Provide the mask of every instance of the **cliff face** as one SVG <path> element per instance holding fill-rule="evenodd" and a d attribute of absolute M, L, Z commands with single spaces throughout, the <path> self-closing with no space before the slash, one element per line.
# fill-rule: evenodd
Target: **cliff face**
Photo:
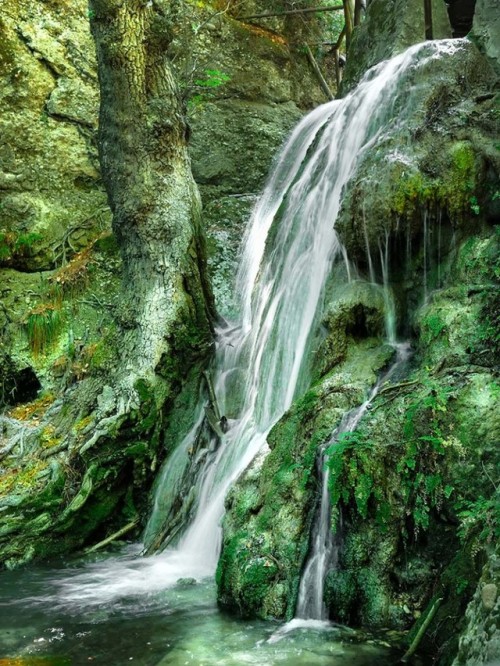
<path fill-rule="evenodd" d="M 3 344 L 0 353 L 0 401 L 6 410 L 1 418 L 0 453 L 0 501 L 4 520 L 0 533 L 0 560 L 12 566 L 21 561 L 74 548 L 147 513 L 147 492 L 159 458 L 164 457 L 163 435 L 153 428 L 158 417 L 154 397 L 147 386 L 140 386 L 135 421 L 122 436 L 119 423 L 110 438 L 85 452 L 79 449 L 95 435 L 92 413 L 109 420 L 117 406 L 109 380 L 120 361 L 123 334 L 129 324 L 121 278 L 121 258 L 109 226 L 111 217 L 99 171 L 96 138 L 99 98 L 94 50 L 86 1 L 4 2 L 1 19 L 0 74 L 0 131 L 2 146 L 0 161 L 0 323 Z M 192 166 L 205 203 L 204 223 L 208 236 L 208 262 L 219 313 L 231 313 L 231 286 L 243 227 L 278 146 L 305 110 L 325 100 L 304 55 L 295 53 L 282 22 L 269 29 L 239 22 L 211 3 L 182 3 L 182 14 L 169 16 L 173 37 L 170 54 L 190 121 Z M 187 377 L 173 377 L 176 390 L 198 393 L 199 368 Z M 167 358 L 162 372 L 170 372 Z"/>

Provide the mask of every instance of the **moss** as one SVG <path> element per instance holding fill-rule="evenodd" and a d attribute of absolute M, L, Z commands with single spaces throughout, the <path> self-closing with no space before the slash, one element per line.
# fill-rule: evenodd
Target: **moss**
<path fill-rule="evenodd" d="M 26 463 L 20 470 L 16 468 L 6 468 L 0 478 L 0 496 L 4 497 L 10 494 L 20 493 L 24 493 L 28 490 L 35 493 L 37 487 L 42 483 L 40 474 L 46 470 L 48 466 L 47 461 L 33 460 Z"/>
<path fill-rule="evenodd" d="M 15 42 L 9 38 L 6 24 L 2 17 L 0 19 L 0 31 L 2 35 L 2 39 L 0 41 L 0 75 L 5 76 L 19 76 L 19 71 L 16 67 L 17 57 L 17 50 Z"/>
<path fill-rule="evenodd" d="M 56 435 L 56 431 L 55 426 L 51 424 L 44 427 L 41 433 L 40 438 L 40 443 L 43 449 L 48 449 L 57 446 L 62 442 L 62 437 Z"/>
<path fill-rule="evenodd" d="M 464 215 L 478 212 L 475 208 L 478 204 L 477 200 L 478 174 L 476 151 L 470 142 L 461 141 L 454 144 L 449 148 L 447 159 L 447 168 L 442 178 L 439 190 L 439 198 L 447 208 L 451 219 L 461 219 Z"/>
<path fill-rule="evenodd" d="M 56 395 L 51 392 L 46 392 L 34 401 L 20 405 L 9 410 L 6 414 L 11 418 L 23 421 L 31 420 L 35 419 L 38 420 L 42 418 L 46 412 L 56 399 Z"/>

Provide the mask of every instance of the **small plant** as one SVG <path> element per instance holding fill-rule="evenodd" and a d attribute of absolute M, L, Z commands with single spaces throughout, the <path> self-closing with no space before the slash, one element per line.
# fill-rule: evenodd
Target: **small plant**
<path fill-rule="evenodd" d="M 50 281 L 52 285 L 51 294 L 53 298 L 56 302 L 60 303 L 64 297 L 74 297 L 84 290 L 88 282 L 90 269 L 92 262 L 91 253 L 93 249 L 89 247 L 78 253 L 64 266 L 59 269 L 51 276 Z"/>
<path fill-rule="evenodd" d="M 500 541 L 500 494 L 498 489 L 496 489 L 491 497 L 487 498 L 481 495 L 473 500 L 459 502 L 455 507 L 460 521 L 460 526 L 458 532 L 459 538 L 464 542 L 471 539 L 473 544 L 473 549 L 478 551 L 486 545 Z"/>
<path fill-rule="evenodd" d="M 37 356 L 51 348 L 56 341 L 62 328 L 63 320 L 59 307 L 51 303 L 46 304 L 42 304 L 31 310 L 28 315 L 26 325 L 28 338 L 31 349 L 34 355 Z"/>
<path fill-rule="evenodd" d="M 33 232 L 18 234 L 11 232 L 2 231 L 0 234 L 0 261 L 9 261 L 17 256 L 24 257 L 28 256 L 32 254 L 33 246 L 42 239 L 41 235 Z"/>
<path fill-rule="evenodd" d="M 217 88 L 223 85 L 231 80 L 231 77 L 225 73 L 219 70 L 204 69 L 205 78 L 195 80 L 195 85 L 202 88 Z"/>
<path fill-rule="evenodd" d="M 379 496 L 375 485 L 372 466 L 373 462 L 372 444 L 368 441 L 363 433 L 359 431 L 342 432 L 335 443 L 326 450 L 327 464 L 330 471 L 330 488 L 332 504 L 336 505 L 341 498 L 346 504 L 352 492 L 356 504 L 357 510 L 362 517 L 366 519 L 368 512 L 368 502 L 372 494 Z"/>
<path fill-rule="evenodd" d="M 469 200 L 471 210 L 477 215 L 481 214 L 480 213 L 480 208 L 477 197 L 475 196 L 471 196 Z"/>
<path fill-rule="evenodd" d="M 196 79 L 192 86 L 187 86 L 187 89 L 191 92 L 198 90 L 199 92 L 190 96 L 188 103 L 188 107 L 192 110 L 199 108 L 213 97 L 213 92 L 218 88 L 224 85 L 232 79 L 228 74 L 216 69 L 206 69 L 203 71 L 204 77 Z"/>
<path fill-rule="evenodd" d="M 452 396 L 452 390 L 428 379 L 423 381 L 423 390 L 407 405 L 403 426 L 402 441 L 396 441 L 391 444 L 375 446 L 363 429 L 341 434 L 336 442 L 327 450 L 332 504 L 335 510 L 339 502 L 354 507 L 361 518 L 365 519 L 371 513 L 382 529 L 388 523 L 392 515 L 400 515 L 402 503 L 406 514 L 411 521 L 415 535 L 429 527 L 431 510 L 441 508 L 445 500 L 450 499 L 456 491 L 450 476 L 450 463 L 463 455 L 462 443 L 452 435 L 444 436 L 441 431 L 443 418 L 446 414 L 448 401 Z M 386 475 L 388 466 L 396 470 L 398 482 L 396 487 L 388 486 Z"/>

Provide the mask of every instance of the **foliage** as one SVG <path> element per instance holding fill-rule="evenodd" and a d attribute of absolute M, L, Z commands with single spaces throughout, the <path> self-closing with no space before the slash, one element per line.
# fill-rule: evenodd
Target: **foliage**
<path fill-rule="evenodd" d="M 188 108 L 194 110 L 200 107 L 206 102 L 212 100 L 214 91 L 229 82 L 231 78 L 228 74 L 216 69 L 205 69 L 203 72 L 203 78 L 197 78 L 191 86 L 189 86 L 189 92 L 190 98 L 188 102 Z M 192 93 L 196 90 L 200 91 L 193 95 Z"/>
<path fill-rule="evenodd" d="M 33 232 L 19 234 L 14 232 L 0 231 L 0 262 L 7 262 L 18 257 L 24 257 L 32 255 L 35 244 L 42 240 L 41 234 Z"/>
<path fill-rule="evenodd" d="M 447 404 L 452 396 L 452 390 L 427 378 L 423 391 L 418 391 L 406 408 L 403 427 L 403 438 L 401 442 L 375 446 L 362 429 L 341 434 L 336 443 L 327 449 L 332 504 L 336 506 L 341 500 L 345 506 L 352 502 L 361 518 L 367 518 L 371 511 L 380 525 L 385 525 L 391 516 L 399 512 L 398 506 L 402 503 L 416 533 L 429 527 L 430 510 L 441 508 L 445 499 L 449 499 L 455 490 L 450 473 L 450 464 L 464 454 L 460 441 L 454 436 L 444 437 L 440 421 L 447 410 Z M 389 468 L 396 469 L 399 487 L 388 488 L 386 474 Z"/>
<path fill-rule="evenodd" d="M 373 466 L 373 447 L 362 431 L 342 432 L 334 444 L 328 448 L 326 452 L 330 474 L 330 488 L 332 504 L 336 505 L 341 499 L 346 505 L 352 493 L 358 512 L 364 519 L 368 514 L 368 501 L 372 495 L 378 500 L 382 499 L 376 484 Z"/>
<path fill-rule="evenodd" d="M 44 303 L 31 310 L 28 314 L 26 323 L 26 327 L 29 343 L 34 355 L 37 356 L 49 349 L 55 344 L 63 325 L 63 318 L 59 306 L 52 303 Z"/>
<path fill-rule="evenodd" d="M 482 495 L 472 500 L 463 500 L 456 503 L 456 508 L 460 522 L 460 526 L 458 532 L 459 537 L 463 542 L 472 541 L 474 550 L 479 550 L 487 544 L 498 543 L 500 536 L 500 493 L 498 488 L 496 488 L 492 496 L 486 498 Z"/>

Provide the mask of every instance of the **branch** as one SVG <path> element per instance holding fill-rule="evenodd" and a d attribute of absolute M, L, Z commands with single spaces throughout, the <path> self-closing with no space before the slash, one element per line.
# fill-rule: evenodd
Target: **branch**
<path fill-rule="evenodd" d="M 296 15 L 310 13 L 325 12 L 342 10 L 344 5 L 337 5 L 339 6 L 306 8 L 302 9 L 296 9 L 278 12 L 264 13 L 252 15 L 240 16 L 236 17 L 237 20 L 246 20 L 262 18 L 285 16 L 292 15 Z"/>
<path fill-rule="evenodd" d="M 407 651 L 402 658 L 401 661 L 403 663 L 407 662 L 408 660 L 415 652 L 440 605 L 443 600 L 442 598 L 438 598 L 435 602 L 431 608 Z"/>
<path fill-rule="evenodd" d="M 100 549 L 116 540 L 130 531 L 137 526 L 138 522 L 138 518 L 136 518 L 132 521 L 119 530 L 100 542 L 89 548 L 85 550 L 85 554 L 89 554 L 94 552 Z"/>
<path fill-rule="evenodd" d="M 309 45 L 306 45 L 306 53 L 309 61 L 315 73 L 322 88 L 329 100 L 333 100 L 334 97 L 322 73 L 320 68 L 313 55 Z"/>

